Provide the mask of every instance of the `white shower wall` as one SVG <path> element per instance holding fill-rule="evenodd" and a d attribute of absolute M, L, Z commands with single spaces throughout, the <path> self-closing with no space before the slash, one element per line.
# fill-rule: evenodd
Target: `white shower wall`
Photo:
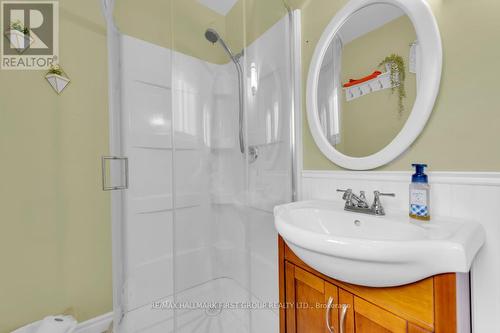
<path fill-rule="evenodd" d="M 123 231 L 124 284 L 122 289 L 124 318 L 120 327 L 123 332 L 215 332 L 230 331 L 235 324 L 244 332 L 278 332 L 278 309 L 270 308 L 252 311 L 238 311 L 230 324 L 225 318 L 218 328 L 201 313 L 182 313 L 169 309 L 152 309 L 152 302 L 171 301 L 195 301 L 216 295 L 219 302 L 233 301 L 278 302 L 278 269 L 277 236 L 273 226 L 272 207 L 291 200 L 291 173 L 290 124 L 292 105 L 288 16 L 284 18 L 246 49 L 243 61 L 246 79 L 252 64 L 258 69 L 258 87 L 254 94 L 249 86 L 245 91 L 247 143 L 258 148 L 259 156 L 256 162 L 248 163 L 239 151 L 237 78 L 234 64 L 216 65 L 128 36 L 121 37 L 121 70 L 122 138 L 123 152 L 130 160 L 130 188 L 125 193 Z"/>
<path fill-rule="evenodd" d="M 130 159 L 130 188 L 125 192 L 123 229 L 124 245 L 124 263 L 123 310 L 126 314 L 121 328 L 123 332 L 174 331 L 173 309 L 152 310 L 151 305 L 154 301 L 173 300 L 174 291 L 187 289 L 212 278 L 210 225 L 213 221 L 210 202 L 209 183 L 208 147 L 204 144 L 200 119 L 212 104 L 211 88 L 217 67 L 128 36 L 122 36 L 121 49 L 122 142 L 124 153 Z"/>

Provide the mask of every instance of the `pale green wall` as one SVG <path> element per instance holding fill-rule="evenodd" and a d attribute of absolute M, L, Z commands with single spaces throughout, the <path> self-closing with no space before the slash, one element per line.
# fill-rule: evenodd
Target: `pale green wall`
<path fill-rule="evenodd" d="M 282 0 L 239 0 L 225 17 L 200 4 L 195 0 L 117 0 L 115 7 L 115 20 L 118 27 L 121 32 L 167 48 L 171 48 L 188 55 L 216 64 L 224 64 L 229 62 L 228 57 L 220 46 L 211 44 L 205 39 L 204 34 L 207 28 L 215 28 L 224 39 L 234 53 L 239 53 L 243 47 L 250 44 L 288 13 Z"/>
<path fill-rule="evenodd" d="M 228 62 L 228 58 L 220 46 L 212 44 L 205 39 L 204 34 L 207 28 L 215 28 L 221 35 L 225 35 L 226 30 L 225 17 L 201 5 L 195 0 L 117 0 L 115 7 L 115 21 L 120 31 L 124 34 L 138 38 L 210 62 L 220 64 Z"/>
<path fill-rule="evenodd" d="M 287 11 L 283 0 L 239 0 L 231 10 L 226 17 L 226 29 L 228 41 L 237 51 L 241 50 L 244 46 L 248 46 L 286 15 Z"/>
<path fill-rule="evenodd" d="M 227 56 L 219 45 L 213 45 L 205 39 L 204 34 L 207 28 L 215 28 L 225 40 L 234 53 L 239 53 L 243 47 L 250 44 L 288 13 L 287 12 L 282 0 L 239 0 L 225 17 L 200 4 L 195 0 L 117 0 L 115 7 L 115 18 L 117 26 L 122 33 L 139 38 L 164 47 L 171 48 L 183 53 L 212 63 L 222 64 L 230 62 Z"/>
<path fill-rule="evenodd" d="M 497 152 L 500 145 L 500 116 L 498 104 L 498 83 L 500 51 L 500 43 L 495 42 L 500 34 L 500 2 L 488 0 L 429 0 L 440 29 L 443 43 L 444 59 L 441 89 L 434 111 L 426 128 L 417 140 L 407 152 L 380 170 L 410 170 L 410 163 L 417 161 L 427 162 L 432 170 L 485 171 L 500 171 L 500 156 Z M 317 42 L 324 28 L 333 16 L 348 0 L 317 0 L 301 1 L 297 0 L 294 5 L 302 8 L 303 40 L 303 75 L 304 93 L 309 64 Z M 303 140 L 304 168 L 312 170 L 334 170 L 340 169 L 324 157 L 316 146 L 309 131 L 307 120 L 304 115 Z"/>
<path fill-rule="evenodd" d="M 73 81 L 59 97 L 44 79 L 44 71 L 0 71 L 0 184 L 0 262 L 2 266 L 0 277 L 0 332 L 4 333 L 50 314 L 60 313 L 71 307 L 79 320 L 85 320 L 110 311 L 112 307 L 110 221 L 109 196 L 101 191 L 100 170 L 100 156 L 106 154 L 108 145 L 107 70 L 106 33 L 101 14 L 99 1 L 61 0 L 60 5 L 60 63 Z"/>
<path fill-rule="evenodd" d="M 341 144 L 336 146 L 338 150 L 347 155 L 355 157 L 361 157 L 368 156 L 377 152 L 391 142 L 405 124 L 414 104 L 416 93 L 416 75 L 408 71 L 409 44 L 416 40 L 416 33 L 410 20 L 406 15 L 386 24 L 379 28 L 364 35 L 345 45 L 342 52 L 341 83 L 348 82 L 350 78 L 360 78 L 372 73 L 376 68 L 384 72 L 386 68 L 377 68 L 378 64 L 387 56 L 393 53 L 400 55 L 404 59 L 406 76 L 405 83 L 406 97 L 403 102 L 405 109 L 401 114 L 398 107 L 398 94 L 396 89 L 393 93 L 390 89 L 378 91 L 350 101 L 346 101 L 344 92 L 341 97 L 342 104 L 341 111 Z"/>

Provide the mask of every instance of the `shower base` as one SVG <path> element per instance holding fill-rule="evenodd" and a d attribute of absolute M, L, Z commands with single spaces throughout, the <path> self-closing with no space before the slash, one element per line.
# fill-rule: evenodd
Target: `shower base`
<path fill-rule="evenodd" d="M 128 312 L 123 319 L 120 332 L 129 333 L 164 333 L 168 332 L 175 333 L 250 333 L 250 322 L 254 323 L 251 331 L 262 333 L 277 332 L 277 312 L 270 309 L 264 309 L 252 311 L 248 309 L 248 303 L 257 301 L 246 289 L 234 280 L 230 278 L 218 278 L 193 287 L 178 294 L 175 301 L 171 298 L 163 299 L 157 303 L 162 306 L 154 307 L 150 305 Z M 174 311 L 176 320 L 174 324 Z M 173 330 L 175 325 L 177 329 Z"/>
<path fill-rule="evenodd" d="M 250 311 L 234 305 L 249 302 L 250 296 L 249 292 L 241 286 L 235 280 L 228 278 L 220 278 L 208 282 L 186 291 L 178 295 L 177 303 L 182 304 L 195 305 L 195 308 L 177 310 L 177 333 L 192 333 L 204 332 L 209 333 L 242 332 L 249 332 Z"/>

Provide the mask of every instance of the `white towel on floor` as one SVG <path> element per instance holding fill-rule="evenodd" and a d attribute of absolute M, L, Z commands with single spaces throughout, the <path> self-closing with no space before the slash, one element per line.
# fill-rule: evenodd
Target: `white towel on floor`
<path fill-rule="evenodd" d="M 77 321 L 71 316 L 65 316 L 59 315 L 57 316 L 49 316 L 43 319 L 39 327 L 35 332 L 38 333 L 73 333 L 77 325 Z"/>

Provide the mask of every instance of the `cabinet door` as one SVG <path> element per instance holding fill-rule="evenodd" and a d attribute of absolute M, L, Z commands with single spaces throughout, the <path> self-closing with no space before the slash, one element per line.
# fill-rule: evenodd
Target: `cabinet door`
<path fill-rule="evenodd" d="M 341 311 L 340 316 L 340 333 L 408 333 L 408 325 L 407 321 L 379 307 L 353 295 L 346 291 L 339 289 L 339 300 L 342 305 L 346 305 L 346 312 Z"/>
<path fill-rule="evenodd" d="M 338 332 L 338 291 L 337 287 L 326 282 L 320 278 L 294 265 L 287 262 L 285 275 L 286 283 L 286 333 L 323 333 Z M 332 330 L 328 329 L 327 322 L 329 322 Z"/>

